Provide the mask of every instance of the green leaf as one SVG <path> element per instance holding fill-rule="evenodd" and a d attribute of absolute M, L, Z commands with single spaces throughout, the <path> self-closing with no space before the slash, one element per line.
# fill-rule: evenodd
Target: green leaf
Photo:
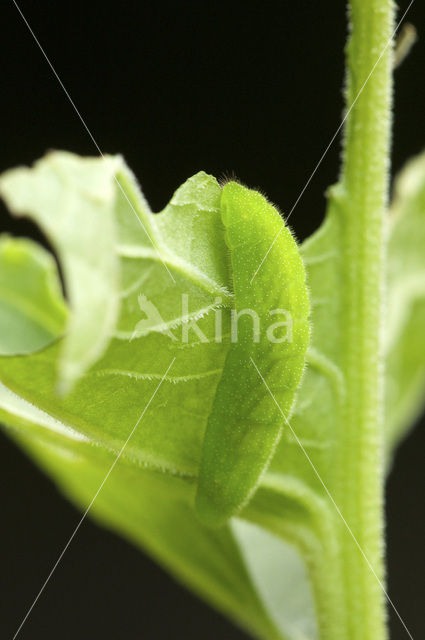
<path fill-rule="evenodd" d="M 23 239 L 15 239 L 3 234 L 0 238 L 0 353 L 7 354 L 28 353 L 44 347 L 63 333 L 67 315 L 67 309 L 61 294 L 60 283 L 55 262 L 49 253 L 32 241 Z"/>
<path fill-rule="evenodd" d="M 104 351 L 115 323 L 119 307 L 119 278 L 118 263 L 114 250 L 114 208 L 115 194 L 114 175 L 121 163 L 120 158 L 78 159 L 70 153 L 57 152 L 50 154 L 35 164 L 32 169 L 24 168 L 14 169 L 3 174 L 0 181 L 0 194 L 15 215 L 29 215 L 41 226 L 60 256 L 72 313 L 69 317 L 66 337 L 63 343 L 60 362 L 58 366 L 60 383 L 63 391 L 68 390 L 78 378 Z"/>
<path fill-rule="evenodd" d="M 141 468 L 133 463 L 120 459 L 90 510 L 90 516 L 144 549 L 154 557 L 178 579 L 242 626 L 259 636 L 278 640 L 282 638 L 269 618 L 257 594 L 240 553 L 232 530 L 228 527 L 212 531 L 200 525 L 192 507 L 193 485 L 186 480 L 165 472 L 160 473 Z M 32 437 L 32 424 L 28 422 L 12 433 L 19 445 L 44 468 L 68 497 L 83 509 L 88 507 L 116 457 L 114 453 L 69 434 L 50 431 L 49 438 L 42 438 L 39 429 L 36 437 Z M 147 419 L 155 412 L 153 408 Z"/>
<path fill-rule="evenodd" d="M 407 164 L 395 183 L 394 200 L 390 212 L 390 226 L 388 248 L 388 305 L 385 328 L 386 367 L 387 375 L 385 413 L 386 411 L 387 449 L 388 456 L 400 440 L 406 433 L 424 406 L 425 390 L 425 234 L 425 153 Z"/>
<path fill-rule="evenodd" d="M 203 521 L 211 526 L 219 526 L 242 509 L 256 489 L 261 475 L 267 467 L 282 434 L 284 423 L 281 412 L 288 416 L 303 372 L 309 332 L 307 317 L 309 308 L 304 269 L 295 240 L 274 207 L 258 192 L 249 190 L 233 181 L 224 187 L 221 199 L 221 215 L 226 228 L 226 239 L 230 250 L 235 309 L 232 314 L 231 342 L 207 425 L 199 474 L 196 506 Z M 259 384 L 258 367 L 264 372 L 266 384 L 276 391 L 277 404 L 263 384 Z M 255 271 L 270 248 L 269 259 L 257 277 Z"/>
<path fill-rule="evenodd" d="M 138 420 L 143 417 L 93 506 L 93 515 L 149 551 L 183 581 L 252 632 L 266 638 L 292 638 L 257 591 L 253 571 L 247 563 L 247 547 L 228 524 L 212 531 L 197 519 L 194 502 L 205 430 L 230 346 L 230 318 L 234 300 L 231 292 L 233 285 L 220 207 L 221 189 L 214 178 L 200 172 L 179 188 L 163 212 L 153 217 L 130 172 L 120 164 L 114 200 L 114 252 L 118 258 L 121 277 L 120 314 L 104 354 L 81 375 L 67 396 L 56 392 L 56 372 L 63 348 L 62 339 L 33 354 L 0 357 L 0 418 L 8 427 L 8 432 L 48 471 L 68 496 L 85 510 Z M 294 240 L 285 229 L 284 241 L 288 260 L 303 278 Z M 258 296 L 273 270 L 273 263 L 257 282 Z M 222 327 L 221 341 L 216 341 L 216 309 L 221 315 Z M 274 211 L 270 235 L 283 224 Z M 305 292 L 301 297 L 302 317 L 307 311 Z M 307 337 L 304 320 L 300 321 L 300 336 Z M 271 223 L 262 218 L 263 230 Z"/>
<path fill-rule="evenodd" d="M 230 305 L 231 296 L 226 289 L 226 282 L 217 282 L 212 278 L 225 275 L 222 268 L 227 253 L 219 210 L 220 188 L 214 178 L 199 174 L 181 187 L 166 210 L 156 218 L 164 218 L 160 227 L 138 194 L 135 182 L 128 170 L 121 170 L 117 175 L 123 190 L 116 188 L 117 234 L 113 251 L 119 256 L 122 285 L 120 315 L 105 354 L 76 383 L 71 392 L 64 396 L 56 393 L 56 366 L 63 346 L 58 342 L 28 357 L 9 357 L 0 361 L 0 377 L 8 387 L 43 410 L 74 426 L 91 441 L 117 452 L 151 396 L 153 385 L 158 383 L 175 357 L 175 363 L 163 383 L 167 401 L 160 404 L 143 430 L 136 432 L 125 454 L 141 465 L 189 477 L 196 477 L 206 419 L 212 404 L 229 342 L 229 334 L 219 343 L 207 343 L 199 335 L 213 339 L 215 324 L 212 311 L 218 306 Z M 196 241 L 198 233 L 211 229 L 212 241 L 206 232 L 206 269 L 202 270 L 202 261 Z M 173 253 L 168 249 L 164 231 L 167 219 L 175 236 L 183 240 Z M 189 214 L 192 218 L 192 242 L 185 244 L 189 233 L 186 223 Z M 129 199 L 143 223 L 138 221 L 128 206 Z M 217 224 L 221 230 L 221 248 L 217 241 Z M 179 209 L 182 213 L 181 219 L 175 214 Z M 198 193 L 205 193 L 204 202 Z M 187 332 L 187 342 L 181 339 Z M 173 418 L 170 430 L 170 410 Z M 221 261 L 214 259 L 221 253 Z"/>
<path fill-rule="evenodd" d="M 56 374 L 64 343 L 60 340 L 31 355 L 0 357 L 0 417 L 10 433 L 55 479 L 65 492 L 83 509 L 88 505 L 173 359 L 174 364 L 92 508 L 94 516 L 148 550 L 183 581 L 243 625 L 266 637 L 279 637 L 257 597 L 230 529 L 226 527 L 212 533 L 200 524 L 192 507 L 204 428 L 229 344 L 229 335 L 220 343 L 205 343 L 199 336 L 213 337 L 215 326 L 212 311 L 219 306 L 228 316 L 231 297 L 228 289 L 227 252 L 219 209 L 221 190 L 214 178 L 200 173 L 180 188 L 162 214 L 155 218 L 150 212 L 130 172 L 121 165 L 116 175 L 121 187 L 114 186 L 113 254 L 118 258 L 121 276 L 120 315 L 106 351 L 96 364 L 84 372 L 67 395 L 57 395 Z M 80 224 L 80 246 L 90 243 L 90 228 Z M 60 261 L 65 260 L 67 249 L 57 248 Z M 92 197 L 87 193 L 88 202 L 81 205 L 86 212 Z M 186 294 L 187 309 L 182 308 L 182 293 Z M 90 295 L 90 282 L 85 282 L 86 297 Z M 27 271 L 22 283 L 30 282 Z M 32 182 L 37 194 L 42 188 Z M 82 172 L 87 161 L 80 160 Z M 187 343 L 180 339 L 186 331 Z"/>

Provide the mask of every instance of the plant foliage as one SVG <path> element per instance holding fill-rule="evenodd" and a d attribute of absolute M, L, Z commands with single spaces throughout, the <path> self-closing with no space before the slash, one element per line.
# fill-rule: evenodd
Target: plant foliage
<path fill-rule="evenodd" d="M 83 510 L 93 502 L 89 514 L 149 552 L 175 576 L 254 635 L 269 639 L 381 640 L 384 636 L 381 483 L 384 446 L 388 469 L 396 446 L 422 408 L 425 385 L 425 156 L 413 160 L 398 179 L 389 215 L 384 214 L 389 132 L 389 59 L 363 92 L 347 126 L 342 178 L 329 192 L 328 210 L 322 226 L 300 248 L 276 210 L 263 196 L 234 182 L 223 185 L 202 171 L 184 182 L 160 214 L 154 215 L 121 157 L 81 158 L 66 152 L 53 152 L 29 168 L 16 168 L 0 176 L 0 193 L 13 215 L 28 215 L 39 224 L 54 248 L 63 274 L 64 293 L 53 255 L 33 242 L 4 235 L 0 240 L 0 418 L 7 433 L 48 473 L 67 496 Z M 370 68 L 370 62 L 391 29 L 391 11 L 387 2 L 372 0 L 387 9 L 372 15 L 363 2 L 352 0 L 352 21 L 369 28 L 354 32 L 347 51 L 352 63 L 346 97 L 350 105 Z M 289 311 L 293 322 L 291 340 L 280 340 L 282 333 L 264 333 L 271 309 Z M 372 106 L 383 115 L 370 129 L 358 126 Z M 257 340 L 253 318 L 245 310 L 254 310 L 262 324 Z M 244 315 L 235 341 L 233 319 Z M 382 306 L 383 282 L 387 291 L 386 312 Z"/>

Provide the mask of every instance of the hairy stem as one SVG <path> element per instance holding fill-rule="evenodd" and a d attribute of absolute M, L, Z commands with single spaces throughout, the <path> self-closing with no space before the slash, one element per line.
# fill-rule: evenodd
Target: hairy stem
<path fill-rule="evenodd" d="M 347 67 L 348 71 L 346 96 L 349 113 L 346 124 L 342 176 L 338 186 L 345 267 L 344 276 L 345 284 L 343 340 L 344 344 L 343 365 L 347 394 L 341 427 L 339 448 L 340 490 L 336 497 L 342 513 L 353 535 L 348 532 L 345 524 L 340 522 L 341 561 L 346 612 L 346 637 L 352 640 L 381 640 L 386 637 L 383 549 L 383 422 L 382 403 L 383 391 L 381 325 L 383 320 L 384 242 L 384 219 L 388 187 L 392 84 L 392 48 L 390 42 L 393 29 L 394 9 L 392 0 L 350 0 L 351 31 L 347 51 Z"/>

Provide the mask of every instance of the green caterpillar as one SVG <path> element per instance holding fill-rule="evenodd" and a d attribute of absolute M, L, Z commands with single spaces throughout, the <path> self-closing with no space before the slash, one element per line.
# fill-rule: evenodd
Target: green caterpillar
<path fill-rule="evenodd" d="M 243 508 L 257 487 L 262 473 L 267 467 L 285 425 L 282 415 L 255 367 L 255 363 L 285 416 L 289 415 L 303 371 L 309 338 L 308 312 L 309 306 L 304 267 L 294 238 L 277 211 L 259 192 L 251 190 L 235 182 L 229 182 L 223 187 L 221 199 L 221 213 L 226 232 L 226 239 L 231 255 L 235 308 L 232 312 L 232 340 L 206 429 L 199 471 L 196 501 L 196 509 L 200 520 L 209 526 L 220 526 Z M 255 278 L 251 279 L 273 242 L 273 246 Z"/>

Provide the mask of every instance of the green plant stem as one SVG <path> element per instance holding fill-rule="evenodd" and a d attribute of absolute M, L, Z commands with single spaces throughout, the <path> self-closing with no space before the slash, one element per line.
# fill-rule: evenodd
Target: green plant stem
<path fill-rule="evenodd" d="M 343 367 L 346 383 L 347 399 L 342 418 L 339 448 L 340 489 L 335 497 L 345 519 L 368 561 L 363 556 L 344 523 L 340 521 L 341 566 L 347 616 L 345 636 L 351 640 L 381 640 L 386 637 L 385 595 L 378 581 L 384 582 L 383 543 L 383 416 L 382 407 L 383 389 L 381 331 L 383 319 L 384 266 L 384 220 L 388 187 L 392 84 L 392 47 L 388 44 L 393 31 L 394 7 L 392 0 L 350 0 L 351 33 L 347 48 L 347 108 L 353 106 L 346 121 L 342 176 L 337 189 L 342 201 L 340 210 L 345 269 L 343 275 L 345 282 L 343 341 Z"/>

